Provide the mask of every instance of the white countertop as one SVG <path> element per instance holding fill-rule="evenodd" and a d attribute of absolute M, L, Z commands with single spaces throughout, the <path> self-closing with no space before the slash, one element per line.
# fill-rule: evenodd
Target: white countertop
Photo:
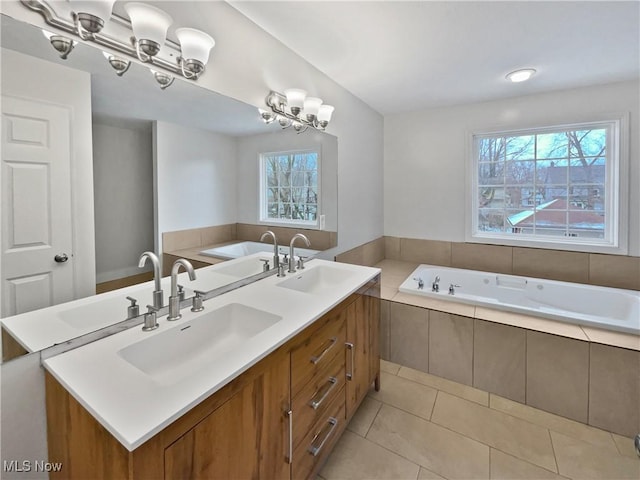
<path fill-rule="evenodd" d="M 35 352 L 54 345 L 59 344 L 94 331 L 122 321 L 127 318 L 127 307 L 131 304 L 125 297 L 130 296 L 137 299 L 140 313 L 145 313 L 147 304 L 153 304 L 154 281 L 144 283 L 17 315 L 0 320 L 0 324 L 29 352 Z M 263 253 L 249 256 L 214 265 L 197 270 L 197 278 L 195 282 L 189 282 L 187 273 L 183 271 L 178 275 L 178 283 L 184 286 L 187 297 L 192 296 L 192 289 L 209 290 L 241 280 L 241 276 L 223 273 L 234 267 L 241 266 L 249 259 L 255 259 L 256 270 L 246 274 L 260 273 L 262 265 L 256 257 L 266 257 Z M 170 294 L 170 277 L 164 277 L 161 282 L 166 305 Z"/>
<path fill-rule="evenodd" d="M 298 333 L 381 272 L 380 269 L 332 262 L 317 259 L 309 261 L 304 271 L 280 279 L 275 275 L 204 302 L 204 312 L 194 313 L 187 308 L 181 311 L 183 318 L 170 323 L 164 318 L 157 320 L 161 327 L 151 332 L 143 332 L 139 326 L 48 359 L 44 363 L 45 368 L 116 438 L 128 449 L 132 451 Z M 171 383 L 159 382 L 127 361 L 118 353 L 128 346 L 175 328 L 184 327 L 186 323 L 212 311 L 233 303 L 240 304 L 282 317 L 281 320 L 244 342 L 241 347 L 225 352 L 222 361 L 214 360 Z M 282 282 L 323 266 L 330 267 L 333 272 L 343 271 L 347 279 L 325 287 L 319 293 L 307 293 L 277 286 Z M 166 356 L 172 356 L 172 351 L 166 351 Z"/>

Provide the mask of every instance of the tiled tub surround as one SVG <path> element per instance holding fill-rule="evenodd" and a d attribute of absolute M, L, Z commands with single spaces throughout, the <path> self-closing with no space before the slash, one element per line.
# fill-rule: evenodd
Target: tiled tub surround
<path fill-rule="evenodd" d="M 640 459 L 636 456 L 631 439 L 614 434 L 515 402 L 499 395 L 451 381 L 398 364 L 381 361 L 382 379 L 380 392 L 370 392 L 322 469 L 317 480 L 360 479 L 374 480 L 479 479 L 640 479 Z"/>
<path fill-rule="evenodd" d="M 487 308 L 400 293 L 397 288 L 420 263 L 451 263 L 452 253 L 456 251 L 448 242 L 425 242 L 434 248 L 428 249 L 422 241 L 403 242 L 386 236 L 338 256 L 338 261 L 376 265 L 382 269 L 381 358 L 466 385 L 473 386 L 531 406 L 629 437 L 640 432 L 640 336 L 591 328 Z M 469 262 L 476 261 L 476 268 L 493 266 L 503 258 L 503 272 L 510 273 L 503 251 L 492 256 L 484 251 L 469 255 Z M 389 259 L 388 255 L 400 257 L 403 244 L 405 260 Z M 504 247 L 485 246 L 491 250 Z M 634 257 L 620 257 L 633 261 Z"/>

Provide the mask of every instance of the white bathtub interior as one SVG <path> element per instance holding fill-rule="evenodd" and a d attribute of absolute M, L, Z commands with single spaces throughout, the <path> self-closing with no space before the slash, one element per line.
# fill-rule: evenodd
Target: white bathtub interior
<path fill-rule="evenodd" d="M 488 307 L 605 329 L 640 335 L 640 292 L 628 290 L 533 278 L 428 265 L 420 265 L 399 287 L 400 292 L 445 300 Z M 438 277 L 439 292 L 434 291 L 433 285 Z M 449 293 L 451 285 L 454 285 L 454 294 Z M 422 280 L 423 287 L 419 289 L 419 280 Z"/>

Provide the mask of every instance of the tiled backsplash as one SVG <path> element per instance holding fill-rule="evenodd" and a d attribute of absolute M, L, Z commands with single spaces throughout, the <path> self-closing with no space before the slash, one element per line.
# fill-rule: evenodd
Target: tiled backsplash
<path fill-rule="evenodd" d="M 629 289 L 640 290 L 640 257 L 576 252 L 545 249 L 516 247 L 391 237 L 385 236 L 336 256 L 336 260 L 347 263 L 356 263 L 366 265 L 374 265 L 383 259 L 399 260 L 413 262 L 549 279 Z"/>

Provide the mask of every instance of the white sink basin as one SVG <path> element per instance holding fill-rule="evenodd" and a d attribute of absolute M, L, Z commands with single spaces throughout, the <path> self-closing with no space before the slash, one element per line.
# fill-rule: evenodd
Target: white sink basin
<path fill-rule="evenodd" d="M 224 362 L 223 355 L 235 348 L 242 348 L 243 343 L 280 321 L 283 317 L 237 303 L 232 303 L 163 332 L 128 346 L 118 351 L 118 355 L 130 364 L 143 372 L 160 384 L 169 385 L 193 374 L 215 361 Z"/>
<path fill-rule="evenodd" d="M 323 265 L 306 270 L 301 273 L 297 273 L 292 277 L 277 284 L 277 286 L 308 293 L 317 294 L 327 291 L 341 288 L 342 284 L 347 283 L 353 275 L 353 272 L 338 268 Z"/>

